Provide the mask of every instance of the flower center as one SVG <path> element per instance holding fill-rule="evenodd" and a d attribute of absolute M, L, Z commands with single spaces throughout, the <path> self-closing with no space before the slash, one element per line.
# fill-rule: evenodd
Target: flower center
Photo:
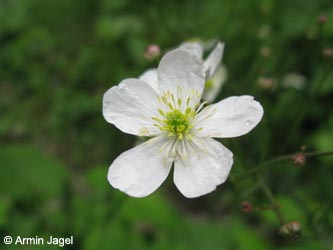
<path fill-rule="evenodd" d="M 187 108 L 184 114 L 179 109 L 173 109 L 165 114 L 162 110 L 159 110 L 161 115 L 165 118 L 161 119 L 155 117 L 151 118 L 159 123 L 153 124 L 158 127 L 159 127 L 161 131 L 164 131 L 168 133 L 168 136 L 174 136 L 181 140 L 191 131 L 192 127 L 190 124 L 194 117 L 196 113 L 191 108 Z"/>
<path fill-rule="evenodd" d="M 184 135 L 188 133 L 191 128 L 189 124 L 189 117 L 185 115 L 178 110 L 174 110 L 172 111 L 167 113 L 164 121 L 165 125 L 165 130 L 172 134 L 173 135 L 177 135 L 178 139 L 182 139 Z"/>

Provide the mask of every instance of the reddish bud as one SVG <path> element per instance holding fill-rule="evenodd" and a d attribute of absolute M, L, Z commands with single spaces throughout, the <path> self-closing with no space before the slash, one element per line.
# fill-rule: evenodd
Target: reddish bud
<path fill-rule="evenodd" d="M 249 213 L 253 211 L 253 207 L 251 203 L 247 201 L 243 201 L 241 204 L 241 210 L 245 213 Z"/>
<path fill-rule="evenodd" d="M 274 83 L 274 79 L 269 77 L 260 77 L 258 80 L 257 84 L 263 89 L 271 89 L 273 87 Z"/>
<path fill-rule="evenodd" d="M 266 57 L 265 58 L 270 56 L 271 52 L 270 48 L 265 46 L 261 48 L 260 50 L 260 54 L 262 57 Z"/>
<path fill-rule="evenodd" d="M 305 151 L 306 149 L 306 145 L 303 145 L 300 147 L 301 151 Z"/>
<path fill-rule="evenodd" d="M 149 45 L 146 49 L 145 54 L 144 52 L 144 57 L 149 61 L 151 61 L 155 59 L 160 56 L 161 52 L 160 48 L 159 46 L 155 44 L 153 44 Z"/>
<path fill-rule="evenodd" d="M 279 231 L 279 235 L 280 235 L 285 238 L 288 239 L 296 240 L 297 239 L 301 236 L 301 225 L 299 222 L 295 221 L 287 223 L 280 227 Z"/>
<path fill-rule="evenodd" d="M 306 158 L 304 154 L 302 153 L 297 153 L 293 155 L 292 158 L 293 162 L 296 166 L 301 165 L 299 166 L 304 166 L 306 162 Z"/>
<path fill-rule="evenodd" d="M 317 20 L 320 25 L 323 25 L 327 23 L 327 16 L 326 15 L 323 15 L 319 16 Z"/>
<path fill-rule="evenodd" d="M 324 57 L 331 58 L 333 57 L 333 49 L 331 48 L 325 48 L 322 53 Z"/>

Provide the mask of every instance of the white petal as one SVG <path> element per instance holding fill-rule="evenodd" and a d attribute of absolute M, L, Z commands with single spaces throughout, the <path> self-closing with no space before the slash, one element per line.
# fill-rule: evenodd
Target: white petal
<path fill-rule="evenodd" d="M 161 131 L 154 125 L 154 121 L 150 117 L 159 117 L 158 109 L 157 94 L 148 84 L 137 79 L 126 79 L 117 86 L 112 87 L 104 94 L 103 101 L 103 113 L 104 117 L 108 122 L 113 124 L 123 132 L 136 135 L 149 136 L 158 134 Z"/>
<path fill-rule="evenodd" d="M 255 101 L 252 96 L 234 96 L 223 100 L 215 104 L 209 106 L 202 110 L 196 117 L 194 123 L 195 129 L 198 129 L 198 136 L 203 136 L 225 138 L 241 136 L 247 133 L 255 127 L 260 121 L 263 115 L 263 109 L 259 102 Z"/>
<path fill-rule="evenodd" d="M 227 77 L 227 71 L 225 67 L 224 66 L 220 66 L 212 77 L 206 81 L 205 87 L 202 99 L 205 101 L 210 102 L 210 103 L 213 102 L 219 93 Z"/>
<path fill-rule="evenodd" d="M 194 107 L 195 105 L 199 103 L 203 90 L 205 81 L 204 74 L 204 70 L 202 62 L 185 50 L 177 49 L 167 53 L 163 58 L 162 58 L 158 68 L 158 79 L 160 87 L 161 93 L 171 92 L 175 96 L 176 100 L 179 98 L 185 103 L 188 97 L 190 97 L 190 106 Z"/>
<path fill-rule="evenodd" d="M 110 166 L 108 174 L 108 181 L 113 187 L 120 190 L 133 197 L 143 197 L 148 195 L 155 191 L 163 182 L 167 177 L 173 161 L 165 161 L 164 152 L 160 150 L 166 141 L 166 138 L 162 137 L 156 137 L 145 142 L 121 154 Z"/>
<path fill-rule="evenodd" d="M 189 153 L 189 157 L 186 159 L 180 159 L 175 161 L 174 176 L 174 180 L 175 184 L 181 193 L 188 198 L 192 198 L 204 195 L 216 189 L 216 186 L 225 182 L 230 172 L 233 161 L 233 156 L 231 151 L 230 151 L 216 140 L 209 138 L 205 138 L 198 142 L 197 141 L 197 146 L 202 148 L 200 150 L 196 149 Z"/>
<path fill-rule="evenodd" d="M 198 42 L 185 42 L 178 47 L 185 50 L 186 50 L 191 53 L 191 54 L 195 56 L 200 60 L 202 60 L 203 54 L 203 46 Z"/>
<path fill-rule="evenodd" d="M 207 75 L 206 78 L 210 78 L 211 77 L 215 74 L 216 70 L 220 64 L 222 59 L 224 48 L 224 43 L 218 42 L 218 43 L 216 46 L 205 61 L 204 63 L 205 71 Z"/>
<path fill-rule="evenodd" d="M 158 81 L 157 76 L 157 69 L 153 68 L 154 69 L 149 69 L 145 71 L 142 75 L 139 76 L 139 80 L 141 80 L 147 83 L 158 93 L 160 92 L 159 89 Z"/>

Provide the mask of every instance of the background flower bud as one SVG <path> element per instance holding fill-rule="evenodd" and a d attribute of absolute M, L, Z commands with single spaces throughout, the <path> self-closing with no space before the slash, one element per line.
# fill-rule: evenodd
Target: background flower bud
<path fill-rule="evenodd" d="M 319 24 L 321 24 L 322 25 L 327 23 L 327 16 L 326 15 L 322 15 L 320 16 L 319 16 L 317 20 Z"/>
<path fill-rule="evenodd" d="M 331 58 L 333 57 L 333 49 L 331 48 L 324 48 L 322 53 L 324 57 Z"/>
<path fill-rule="evenodd" d="M 264 48 L 263 46 L 260 50 L 260 54 L 262 57 L 266 57 L 265 58 L 270 56 L 271 55 L 271 51 L 269 47 L 264 46 Z"/>
<path fill-rule="evenodd" d="M 245 213 L 249 213 L 253 211 L 253 207 L 251 203 L 247 201 L 243 201 L 241 204 L 241 210 Z"/>
<path fill-rule="evenodd" d="M 144 57 L 149 61 L 151 61 L 155 59 L 160 56 L 161 52 L 160 48 L 159 46 L 155 44 L 153 44 L 149 45 L 146 49 L 145 54 L 144 52 Z"/>
<path fill-rule="evenodd" d="M 300 153 L 297 153 L 292 156 L 293 161 L 296 166 L 301 165 L 299 166 L 304 166 L 306 162 L 306 158 L 304 154 Z"/>
<path fill-rule="evenodd" d="M 262 88 L 263 89 L 267 89 L 265 90 L 271 89 L 274 85 L 274 79 L 270 77 L 260 77 L 257 82 L 258 86 Z"/>

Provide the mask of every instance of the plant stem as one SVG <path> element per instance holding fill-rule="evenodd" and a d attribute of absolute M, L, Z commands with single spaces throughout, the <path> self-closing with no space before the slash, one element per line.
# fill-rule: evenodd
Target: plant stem
<path fill-rule="evenodd" d="M 258 180 L 260 184 L 260 185 L 268 199 L 269 199 L 272 206 L 272 208 L 279 220 L 281 225 L 283 225 L 285 224 L 285 220 L 279 206 L 276 202 L 272 192 L 269 187 L 268 187 L 266 183 L 260 175 L 257 175 Z"/>
<path fill-rule="evenodd" d="M 295 155 L 293 154 L 287 154 L 289 155 L 285 155 L 279 156 L 277 157 L 261 163 L 255 167 L 244 173 L 232 177 L 233 181 L 242 179 L 257 173 L 258 172 L 265 168 L 266 166 L 273 165 L 274 163 L 286 160 L 290 160 Z M 308 158 L 313 157 L 326 156 L 333 155 L 333 151 L 328 151 L 324 152 L 305 152 L 300 154 L 302 154 L 306 157 Z"/>

